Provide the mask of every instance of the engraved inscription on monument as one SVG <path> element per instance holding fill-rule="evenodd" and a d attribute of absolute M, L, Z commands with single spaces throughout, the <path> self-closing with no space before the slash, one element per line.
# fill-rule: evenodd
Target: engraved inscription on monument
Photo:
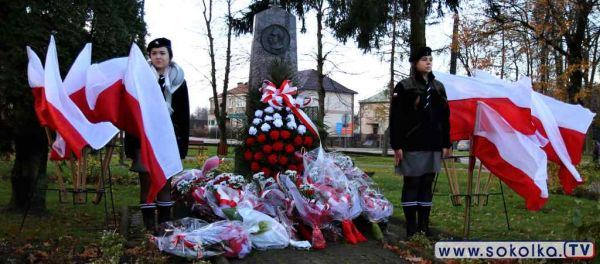
<path fill-rule="evenodd" d="M 289 33 L 286 28 L 280 25 L 273 24 L 265 28 L 261 33 L 261 44 L 264 50 L 272 54 L 276 55 L 280 55 L 289 49 L 290 43 L 290 37 Z"/>

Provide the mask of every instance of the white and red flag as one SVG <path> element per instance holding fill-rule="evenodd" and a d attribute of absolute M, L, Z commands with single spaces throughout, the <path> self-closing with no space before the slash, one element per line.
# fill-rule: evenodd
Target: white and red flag
<path fill-rule="evenodd" d="M 151 203 L 169 178 L 183 169 L 178 150 L 173 127 L 162 92 L 148 64 L 141 51 L 136 45 L 132 45 L 128 58 L 119 58 L 92 65 L 88 71 L 85 92 L 92 119 L 99 121 L 109 121 L 119 128 L 138 137 L 141 144 L 140 154 L 142 162 L 148 168 L 151 184 L 147 200 Z"/>
<path fill-rule="evenodd" d="M 547 155 L 548 159 L 560 165 L 559 173 L 559 177 L 565 193 L 570 194 L 576 186 L 583 183 L 583 180 L 575 167 L 581 160 L 586 132 L 593 121 L 594 113 L 579 105 L 574 105 L 563 102 L 537 92 L 533 91 L 530 77 L 523 77 L 518 81 L 511 84 L 524 93 L 531 94 L 531 104 L 532 121 L 537 131 L 540 135 L 548 140 L 550 144 L 544 144 L 542 146 Z M 476 71 L 474 75 L 478 78 L 483 78 L 492 81 L 508 83 L 503 80 L 494 77 L 483 71 Z"/>
<path fill-rule="evenodd" d="M 548 197 L 547 182 L 547 157 L 545 153 L 540 147 L 535 135 L 526 135 L 514 129 L 508 121 L 504 119 L 502 115 L 485 103 L 478 102 L 473 140 L 473 153 L 483 164 L 489 170 L 518 194 L 525 199 L 527 210 L 540 210 L 546 202 Z"/>
<path fill-rule="evenodd" d="M 505 84 L 484 79 L 453 75 L 439 72 L 435 72 L 436 79 L 444 84 L 447 97 L 450 109 L 450 136 L 452 141 L 467 139 L 472 135 L 474 126 L 477 107 L 477 102 L 484 102 L 490 107 L 495 110 L 514 128 L 524 134 L 530 135 L 535 133 L 535 128 L 532 124 L 531 119 L 531 96 L 510 88 L 509 86 Z"/>
<path fill-rule="evenodd" d="M 35 98 L 35 109 L 41 124 L 55 130 L 60 135 L 59 140 L 55 143 L 60 144 L 62 138 L 68 147 L 68 149 L 63 145 L 52 148 L 61 156 L 64 156 L 68 150 L 72 150 L 78 158 L 81 156 L 82 150 L 85 146 L 89 146 L 95 149 L 100 149 L 110 141 L 118 131 L 115 127 L 106 122 L 97 124 L 91 123 L 71 100 L 68 96 L 64 88 L 60 74 L 57 54 L 55 42 L 53 37 L 51 37 L 46 58 L 45 69 L 41 67 L 41 62 L 35 53 L 29 48 L 27 48 L 30 60 L 28 68 L 29 82 Z"/>

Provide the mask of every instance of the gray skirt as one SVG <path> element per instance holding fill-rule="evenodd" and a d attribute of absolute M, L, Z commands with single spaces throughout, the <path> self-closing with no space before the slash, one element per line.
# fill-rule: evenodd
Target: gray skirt
<path fill-rule="evenodd" d="M 441 165 L 441 159 L 442 153 L 439 151 L 408 151 L 403 153 L 403 159 L 398 166 L 395 167 L 395 173 L 405 176 L 418 177 L 425 174 L 430 173 L 436 173 L 440 171 Z"/>

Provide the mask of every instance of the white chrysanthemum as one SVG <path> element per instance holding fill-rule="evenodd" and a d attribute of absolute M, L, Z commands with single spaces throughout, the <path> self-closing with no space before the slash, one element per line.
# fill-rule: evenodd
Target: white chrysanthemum
<path fill-rule="evenodd" d="M 273 120 L 273 116 L 267 115 L 266 115 L 264 119 L 266 122 L 272 121 Z"/>
<path fill-rule="evenodd" d="M 288 107 L 285 108 L 287 112 L 291 112 L 291 109 Z"/>
<path fill-rule="evenodd" d="M 295 122 L 295 118 L 293 114 L 289 114 L 286 116 L 286 120 L 289 122 Z"/>
<path fill-rule="evenodd" d="M 291 129 L 295 129 L 297 128 L 297 124 L 294 122 L 288 122 L 287 125 L 288 128 Z"/>
<path fill-rule="evenodd" d="M 303 125 L 299 125 L 297 129 L 298 133 L 301 135 L 305 134 L 306 132 L 306 127 Z"/>
<path fill-rule="evenodd" d="M 273 123 L 275 126 L 275 127 L 279 128 L 283 126 L 283 121 L 280 119 L 275 119 Z"/>
<path fill-rule="evenodd" d="M 263 121 L 259 118 L 254 118 L 252 123 L 255 125 L 258 125 Z"/>
<path fill-rule="evenodd" d="M 262 117 L 263 113 L 263 111 L 261 110 L 256 110 L 255 113 L 255 117 L 259 118 Z"/>
<path fill-rule="evenodd" d="M 276 119 L 282 119 L 282 117 L 279 113 L 275 113 L 274 115 L 273 113 L 273 118 Z"/>
<path fill-rule="evenodd" d="M 266 108 L 265 107 L 264 112 L 265 112 L 269 114 L 273 113 L 274 112 L 274 108 L 270 106 Z"/>
<path fill-rule="evenodd" d="M 265 123 L 261 126 L 261 128 L 260 129 L 264 132 L 268 132 L 271 128 L 271 126 L 269 124 Z"/>
<path fill-rule="evenodd" d="M 253 136 L 257 134 L 257 129 L 253 126 L 249 128 L 249 135 L 252 135 Z"/>

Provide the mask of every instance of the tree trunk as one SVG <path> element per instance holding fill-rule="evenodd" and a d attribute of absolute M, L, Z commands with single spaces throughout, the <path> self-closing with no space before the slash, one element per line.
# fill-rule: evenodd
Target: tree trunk
<path fill-rule="evenodd" d="M 426 24 L 425 26 L 426 17 L 425 0 L 412 0 L 409 8 L 411 20 L 410 31 L 410 45 L 411 51 L 417 48 L 426 46 L 426 37 L 425 32 Z"/>
<path fill-rule="evenodd" d="M 398 4 L 396 0 L 394 0 L 392 4 L 393 4 L 392 32 L 391 50 L 390 57 L 390 79 L 388 87 L 390 98 L 390 107 L 391 105 L 391 95 L 393 94 L 393 90 L 395 85 L 395 64 L 395 47 L 397 39 L 397 20 L 398 22 L 397 15 L 398 11 L 397 8 Z M 389 148 L 389 139 L 390 135 L 389 126 L 384 130 L 382 149 L 382 156 L 386 156 Z"/>
<path fill-rule="evenodd" d="M 460 23 L 459 18 L 458 11 L 455 11 L 454 16 L 453 28 L 452 37 L 451 49 L 450 66 L 450 71 L 449 69 L 450 74 L 454 74 L 455 76 L 457 69 L 457 63 L 459 48 L 458 37 L 459 21 Z"/>
<path fill-rule="evenodd" d="M 46 196 L 47 180 L 46 168 L 48 153 L 48 143 L 45 131 L 36 123 L 28 127 L 20 130 L 15 139 L 15 148 L 16 152 L 11 174 L 12 193 L 9 204 L 6 209 L 10 211 L 20 212 L 24 212 L 29 209 L 29 213 L 36 214 L 42 214 L 46 213 L 46 205 L 45 200 Z"/>
<path fill-rule="evenodd" d="M 324 78 L 323 69 L 325 57 L 324 59 L 323 54 L 323 33 L 322 35 L 323 27 L 322 23 L 323 17 L 323 3 L 321 0 L 318 7 L 317 5 L 317 67 L 318 79 L 317 77 L 318 91 L 319 100 L 318 115 L 318 125 L 322 128 L 324 127 L 325 107 L 325 100 L 326 94 L 323 82 Z M 321 139 L 325 139 L 326 137 L 327 131 L 323 129 L 320 129 Z"/>
<path fill-rule="evenodd" d="M 220 115 L 219 122 L 219 130 L 224 132 L 220 133 L 219 146 L 219 155 L 223 156 L 227 155 L 227 127 L 226 120 L 227 112 L 226 108 L 227 104 L 227 91 L 229 79 L 230 70 L 231 52 L 231 46 L 232 26 L 228 20 L 227 27 L 227 36 L 226 59 L 225 72 L 222 90 L 222 98 Z M 231 17 L 231 0 L 227 0 L 227 11 L 228 19 L 232 18 Z"/>

